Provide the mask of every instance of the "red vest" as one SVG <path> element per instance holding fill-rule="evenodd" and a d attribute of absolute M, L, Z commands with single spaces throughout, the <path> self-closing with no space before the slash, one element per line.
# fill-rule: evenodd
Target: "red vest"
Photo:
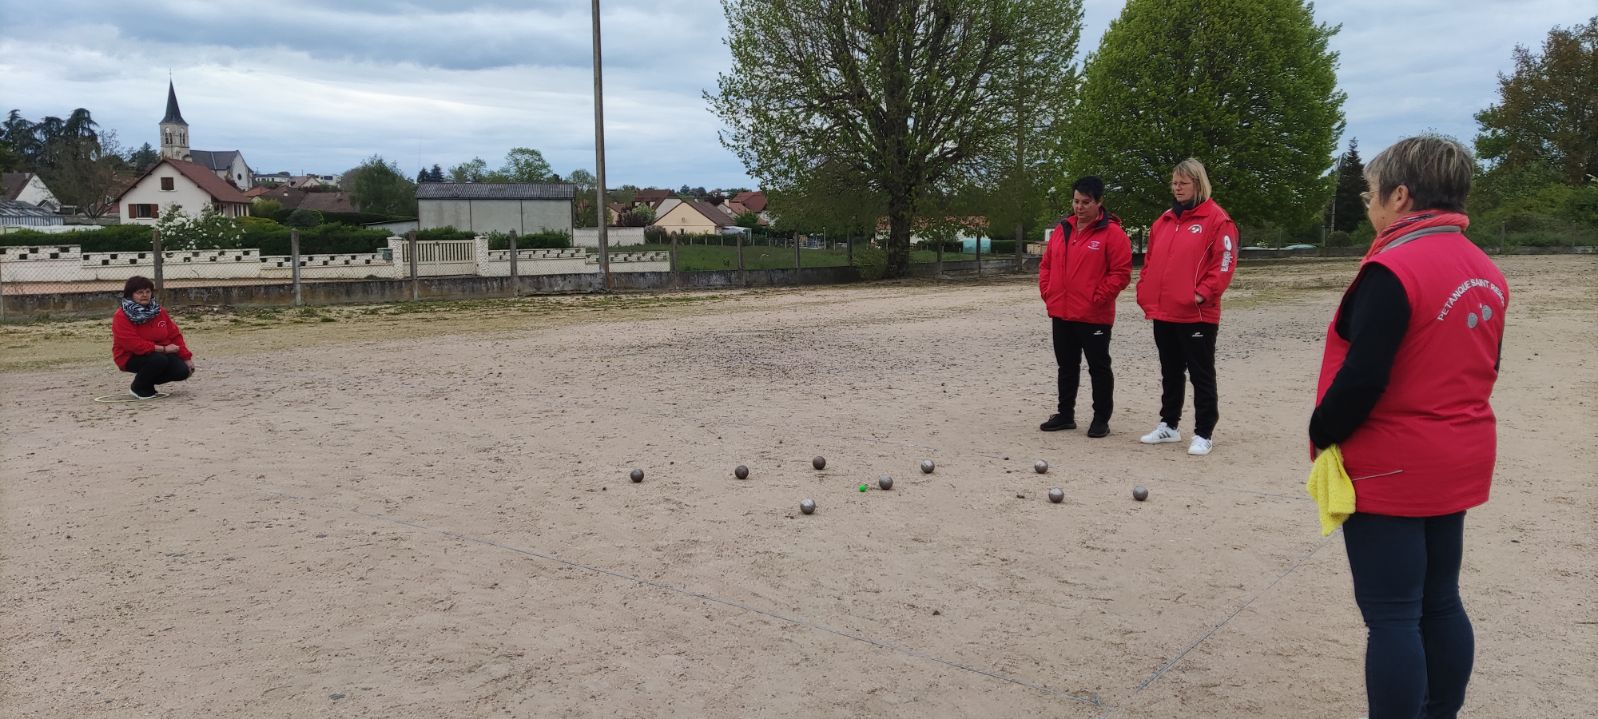
<path fill-rule="evenodd" d="M 1489 401 L 1496 377 L 1508 299 L 1508 284 L 1493 262 L 1461 233 L 1469 221 L 1460 214 L 1407 217 L 1385 243 L 1381 239 L 1366 260 L 1384 265 L 1402 282 L 1410 307 L 1409 326 L 1393 364 L 1387 388 L 1365 422 L 1340 444 L 1347 474 L 1354 480 L 1357 512 L 1395 516 L 1418 517 L 1447 515 L 1477 506 L 1487 501 L 1496 457 L 1496 424 Z M 1336 316 L 1329 327 L 1317 394 L 1318 404 L 1345 359 L 1350 344 L 1335 333 Z"/>

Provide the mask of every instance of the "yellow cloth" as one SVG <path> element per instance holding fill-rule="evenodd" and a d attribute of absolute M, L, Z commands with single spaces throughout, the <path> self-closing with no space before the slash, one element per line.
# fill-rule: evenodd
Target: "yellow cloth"
<path fill-rule="evenodd" d="M 1354 487 L 1343 465 L 1340 449 L 1334 444 L 1320 452 L 1311 470 L 1305 489 L 1318 505 L 1320 523 L 1323 537 L 1337 529 L 1355 510 L 1356 498 Z"/>

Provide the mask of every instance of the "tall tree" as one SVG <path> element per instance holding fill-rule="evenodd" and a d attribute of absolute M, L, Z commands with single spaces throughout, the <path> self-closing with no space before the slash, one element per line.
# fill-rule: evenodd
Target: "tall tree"
<path fill-rule="evenodd" d="M 429 171 L 428 181 L 433 182 L 445 182 L 445 176 L 444 172 L 439 164 L 434 163 Z"/>
<path fill-rule="evenodd" d="M 467 182 L 483 182 L 487 180 L 488 174 L 486 162 L 477 156 L 470 161 L 464 162 L 449 169 L 449 181 L 458 183 Z"/>
<path fill-rule="evenodd" d="M 127 158 L 127 163 L 134 173 L 141 173 L 161 160 L 159 151 L 152 147 L 149 142 L 145 142 L 137 149 L 131 152 Z"/>
<path fill-rule="evenodd" d="M 908 274 L 910 232 L 923 203 L 967 187 L 1014 134 L 1002 118 L 1016 114 L 1014 88 L 1003 81 L 1002 71 L 1020 61 L 1017 41 L 1029 14 L 1043 6 L 1059 6 L 1054 0 L 903 0 L 895 3 L 854 0 L 724 0 L 734 70 L 719 76 L 719 92 L 706 98 L 730 130 L 720 137 L 762 187 L 797 198 L 825 196 L 875 200 L 874 212 L 887 218 L 887 276 Z M 862 183 L 851 188 L 839 184 L 840 179 Z M 1069 14 L 1058 21 L 1074 22 Z"/>
<path fill-rule="evenodd" d="M 1331 225 L 1333 230 L 1352 232 L 1365 217 L 1364 206 L 1359 194 L 1367 190 L 1367 184 L 1364 177 L 1364 165 L 1358 152 L 1357 137 L 1350 141 L 1349 149 L 1339 157 L 1336 166 L 1335 194 L 1331 206 Z"/>
<path fill-rule="evenodd" d="M 1550 30 L 1539 55 L 1522 46 L 1515 47 L 1513 74 L 1499 76 L 1500 101 L 1475 115 L 1481 129 L 1476 141 L 1478 157 L 1515 173 L 1540 164 L 1555 172 L 1565 184 L 1576 185 L 1598 176 L 1598 15 L 1584 25 Z"/>
<path fill-rule="evenodd" d="M 519 183 L 541 183 L 558 182 L 559 178 L 553 171 L 550 165 L 538 150 L 524 147 L 515 147 L 508 152 L 504 164 L 499 171 L 497 181 Z"/>
<path fill-rule="evenodd" d="M 994 237 L 1012 236 L 1018 241 L 1017 252 L 1023 251 L 1025 238 L 1035 236 L 1035 228 L 1070 211 L 1070 185 L 1075 180 L 1064 165 L 1060 144 L 1067 136 L 1067 125 L 1081 78 L 1074 61 L 1081 33 L 1082 4 L 1080 0 L 1029 3 L 1020 9 L 1015 54 L 997 72 L 1000 82 L 1011 87 L 1011 105 L 1001 118 L 1010 131 L 990 161 L 986 175 L 977 187 L 987 191 L 976 207 L 984 216 Z"/>
<path fill-rule="evenodd" d="M 417 208 L 416 185 L 401 173 L 396 163 L 386 162 L 379 155 L 374 155 L 345 174 L 349 181 L 342 186 L 349 188 L 354 203 L 360 211 L 397 216 L 415 217 Z"/>
<path fill-rule="evenodd" d="M 1168 186 L 1171 168 L 1189 156 L 1204 161 L 1217 198 L 1239 223 L 1303 224 L 1321 216 L 1332 190 L 1328 169 L 1344 125 L 1342 107 L 1346 95 L 1336 88 L 1337 55 L 1327 45 L 1339 28 L 1317 23 L 1306 0 L 1128 0 L 1119 18 L 1112 22 L 1097 51 L 1086 60 L 1080 102 L 1070 125 L 1070 166 L 1074 173 L 1099 175 L 1115 188 L 1119 213 L 1133 224 L 1148 223 L 1171 203 Z"/>

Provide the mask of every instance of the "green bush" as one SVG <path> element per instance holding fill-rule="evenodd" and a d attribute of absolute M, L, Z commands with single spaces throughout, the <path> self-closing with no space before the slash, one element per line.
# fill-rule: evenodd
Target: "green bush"
<path fill-rule="evenodd" d="M 369 230 L 336 223 L 300 229 L 300 250 L 302 255 L 317 254 L 339 254 L 374 253 L 387 246 L 388 232 L 383 230 Z M 259 248 L 261 254 L 282 256 L 291 254 L 291 233 L 293 228 L 262 223 L 245 223 L 242 246 Z"/>
<path fill-rule="evenodd" d="M 83 252 L 105 252 L 148 251 L 152 249 L 151 226 L 141 224 L 106 225 L 98 229 L 69 233 L 46 233 L 29 230 L 21 230 L 0 235 L 0 245 L 6 246 L 67 245 L 80 245 Z"/>
<path fill-rule="evenodd" d="M 280 223 L 292 227 L 309 228 L 324 224 L 324 219 L 321 212 L 315 210 L 299 209 L 295 209 Z"/>
<path fill-rule="evenodd" d="M 887 252 L 883 249 L 870 244 L 863 244 L 853 248 L 853 264 L 859 268 L 862 279 L 869 281 L 881 279 L 886 273 L 888 262 Z"/>
<path fill-rule="evenodd" d="M 1326 238 L 1326 247 L 1348 247 L 1352 246 L 1351 234 L 1347 231 L 1337 230 L 1329 233 Z"/>
<path fill-rule="evenodd" d="M 1004 240 L 992 239 L 988 249 L 984 251 L 994 255 L 1013 255 L 1016 251 L 1016 241 L 1013 239 Z"/>
<path fill-rule="evenodd" d="M 572 247 L 572 236 L 566 232 L 557 230 L 549 230 L 517 236 L 517 249 L 566 249 Z M 489 250 L 509 250 L 509 234 L 495 231 L 488 234 Z"/>
<path fill-rule="evenodd" d="M 419 240 L 430 241 L 469 240 L 475 238 L 475 233 L 469 230 L 458 230 L 452 227 L 443 227 L 439 228 L 431 228 L 418 231 L 417 236 Z"/>

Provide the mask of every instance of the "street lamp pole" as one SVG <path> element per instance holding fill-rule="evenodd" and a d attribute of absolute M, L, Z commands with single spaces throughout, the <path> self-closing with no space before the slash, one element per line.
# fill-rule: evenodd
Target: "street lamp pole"
<path fill-rule="evenodd" d="M 596 221 L 601 273 L 605 290 L 611 289 L 611 281 L 608 251 L 605 153 L 603 111 L 600 0 L 592 0 L 592 13 L 595 129 L 596 145 Z"/>

